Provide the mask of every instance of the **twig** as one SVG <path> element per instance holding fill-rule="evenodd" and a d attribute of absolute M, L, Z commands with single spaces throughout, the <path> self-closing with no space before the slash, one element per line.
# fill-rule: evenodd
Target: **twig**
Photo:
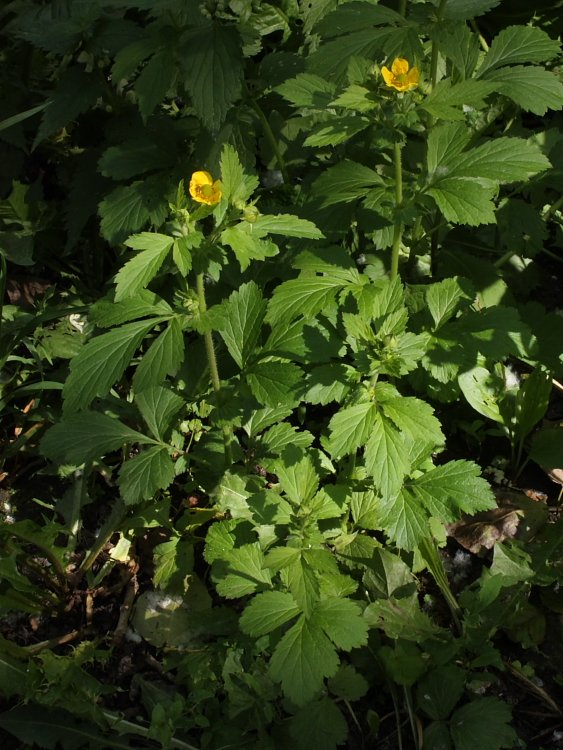
<path fill-rule="evenodd" d="M 123 602 L 120 609 L 119 619 L 112 638 L 113 645 L 119 645 L 122 641 L 126 633 L 132 606 L 138 591 L 138 583 L 136 575 L 138 566 L 134 563 L 131 563 L 134 567 L 132 576 L 127 585 Z"/>
<path fill-rule="evenodd" d="M 87 634 L 90 630 L 86 629 L 78 629 L 70 632 L 62 636 L 57 637 L 31 645 L 23 647 L 25 651 L 31 654 L 36 654 L 46 649 L 52 649 L 60 645 L 62 645 L 72 641 L 83 635 Z"/>

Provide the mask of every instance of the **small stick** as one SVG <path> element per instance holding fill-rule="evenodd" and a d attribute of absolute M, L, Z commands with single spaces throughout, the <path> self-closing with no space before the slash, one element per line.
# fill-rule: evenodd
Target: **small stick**
<path fill-rule="evenodd" d="M 120 609 L 119 619 L 112 638 L 112 644 L 119 645 L 122 641 L 126 632 L 132 606 L 138 591 L 138 583 L 136 575 L 137 570 L 137 566 L 134 562 L 132 565 L 132 575 L 127 585 L 123 602 Z"/>
<path fill-rule="evenodd" d="M 67 634 L 44 641 L 24 647 L 27 652 L 31 654 L 36 654 L 46 649 L 51 649 L 57 646 L 62 645 L 74 640 L 88 631 L 83 629 L 81 630 L 74 630 Z"/>

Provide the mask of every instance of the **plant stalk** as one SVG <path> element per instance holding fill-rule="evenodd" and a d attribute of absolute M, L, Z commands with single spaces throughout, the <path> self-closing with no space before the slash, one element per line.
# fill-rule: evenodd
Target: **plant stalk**
<path fill-rule="evenodd" d="M 213 389 L 218 394 L 221 390 L 221 385 L 212 334 L 210 330 L 204 333 L 204 340 Z M 200 315 L 204 315 L 207 310 L 204 283 L 204 277 L 203 273 L 196 274 L 196 284 L 199 308 Z M 224 426 L 223 431 L 225 462 L 228 467 L 232 464 L 231 437 L 231 429 Z"/>
<path fill-rule="evenodd" d="M 398 13 L 404 17 L 406 16 L 407 0 L 399 0 L 398 11 Z"/>
<path fill-rule="evenodd" d="M 395 206 L 397 214 L 402 206 L 403 197 L 402 174 L 402 144 L 397 141 L 394 144 L 395 189 Z M 399 255 L 402 238 L 402 221 L 400 216 L 396 215 L 395 221 L 392 248 L 391 267 L 390 279 L 393 280 L 398 276 Z"/>
<path fill-rule="evenodd" d="M 251 106 L 261 122 L 264 134 L 271 147 L 283 178 L 284 184 L 289 184 L 289 176 L 285 162 L 279 148 L 277 140 L 273 132 L 269 122 L 258 102 L 253 98 L 250 99 Z"/>

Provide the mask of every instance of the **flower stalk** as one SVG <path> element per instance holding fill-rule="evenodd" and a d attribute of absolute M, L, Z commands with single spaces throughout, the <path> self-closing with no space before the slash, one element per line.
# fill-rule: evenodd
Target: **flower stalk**
<path fill-rule="evenodd" d="M 214 344 L 211 331 L 207 330 L 204 334 L 204 339 L 207 358 L 213 389 L 218 394 L 221 390 L 221 383 L 217 363 Z M 198 300 L 199 312 L 201 316 L 207 311 L 207 307 L 204 284 L 204 274 L 199 272 L 196 276 L 196 285 Z M 228 467 L 232 463 L 231 436 L 231 429 L 224 426 L 223 431 L 225 462 Z"/>
<path fill-rule="evenodd" d="M 392 249 L 390 278 L 393 280 L 398 276 L 399 255 L 402 239 L 402 221 L 399 213 L 403 200 L 402 171 L 402 142 L 396 141 L 394 145 L 395 192 L 395 211 L 396 209 Z"/>

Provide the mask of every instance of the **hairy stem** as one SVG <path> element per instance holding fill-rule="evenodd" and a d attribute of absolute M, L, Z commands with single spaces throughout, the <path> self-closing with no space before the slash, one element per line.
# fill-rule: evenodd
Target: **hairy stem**
<path fill-rule="evenodd" d="M 402 221 L 398 213 L 402 205 L 403 198 L 402 177 L 402 157 L 401 153 L 402 145 L 398 140 L 394 145 L 395 190 L 395 206 L 397 214 L 395 220 L 392 249 L 391 268 L 390 276 L 391 280 L 395 279 L 398 275 L 399 255 L 402 237 Z"/>
<path fill-rule="evenodd" d="M 218 394 L 221 390 L 221 385 L 212 335 L 211 331 L 205 331 L 204 336 L 205 346 L 213 389 Z M 200 316 L 207 312 L 207 306 L 205 293 L 203 272 L 196 275 L 196 283 Z M 225 427 L 223 431 L 225 462 L 228 467 L 232 463 L 231 438 L 231 428 Z"/>

